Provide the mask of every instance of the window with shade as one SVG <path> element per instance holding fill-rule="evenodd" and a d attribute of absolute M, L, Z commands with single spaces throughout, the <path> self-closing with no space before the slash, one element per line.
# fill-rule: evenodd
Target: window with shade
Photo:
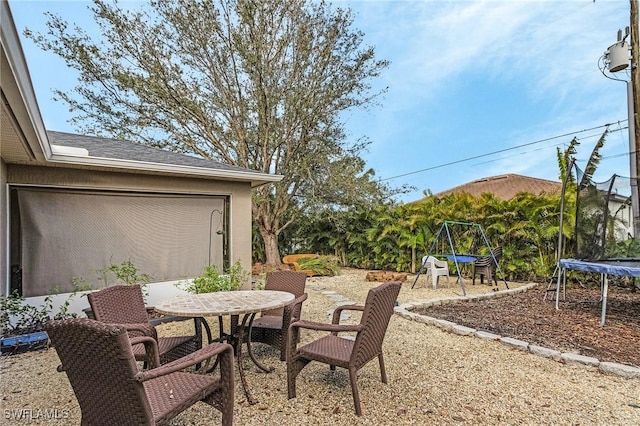
<path fill-rule="evenodd" d="M 209 264 L 223 268 L 228 265 L 228 234 L 227 229 L 228 197 L 224 196 L 62 189 L 31 187 L 12 187 L 10 193 L 10 242 L 11 290 L 16 289 L 25 297 L 73 291 L 73 278 L 81 278 L 94 288 L 103 286 L 96 271 L 130 259 L 142 273 L 152 276 L 154 281 L 178 280 L 196 276 Z"/>

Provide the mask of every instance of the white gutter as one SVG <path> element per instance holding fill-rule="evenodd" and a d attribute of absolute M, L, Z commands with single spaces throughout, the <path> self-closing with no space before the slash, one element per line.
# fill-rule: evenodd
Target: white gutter
<path fill-rule="evenodd" d="M 277 182 L 283 179 L 282 175 L 269 174 L 257 172 L 218 169 L 214 169 L 203 167 L 158 163 L 130 160 L 85 156 L 81 151 L 65 153 L 57 153 L 54 148 L 54 153 L 46 160 L 54 163 L 85 166 L 109 167 L 130 170 L 141 170 L 166 173 L 186 174 L 198 176 L 219 178 L 224 180 L 241 181 L 251 181 L 252 188 L 273 182 Z"/>

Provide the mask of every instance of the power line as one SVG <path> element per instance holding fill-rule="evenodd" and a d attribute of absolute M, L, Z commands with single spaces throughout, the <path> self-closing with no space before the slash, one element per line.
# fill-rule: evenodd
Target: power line
<path fill-rule="evenodd" d="M 562 142 L 558 143 L 555 143 L 551 145 L 541 146 L 543 147 L 537 147 L 531 150 L 524 151 L 514 154 L 503 156 L 493 159 L 486 160 L 479 163 L 472 164 L 472 166 L 480 166 L 499 161 L 502 161 L 511 158 L 515 156 L 519 156 L 527 154 L 532 152 L 536 152 L 550 148 L 554 147 L 558 147 L 562 145 L 566 145 L 566 142 Z M 630 155 L 629 151 L 624 153 L 606 156 L 601 157 L 601 161 Z M 578 139 L 580 142 L 593 138 L 599 138 L 603 135 L 600 133 L 596 133 L 598 134 L 593 134 L 584 136 Z M 628 128 L 629 127 L 621 127 L 609 131 L 609 133 L 620 132 Z"/>
<path fill-rule="evenodd" d="M 498 158 L 486 160 L 479 163 L 473 164 L 474 167 L 505 160 L 513 157 L 518 155 L 519 156 L 526 154 L 543 150 L 554 147 L 558 147 L 566 144 L 563 142 L 554 144 L 542 147 L 538 147 L 532 150 L 520 152 L 520 153 L 504 156 Z M 603 162 L 603 161 L 627 156 L 636 152 L 624 152 L 624 153 L 612 155 L 604 156 L 601 157 L 600 161 Z M 601 137 L 601 134 L 594 134 L 592 135 L 588 135 L 581 138 L 580 137 L 580 141 L 584 141 L 584 140 L 597 137 L 597 138 Z M 621 127 L 621 128 L 610 131 L 610 133 L 617 132 L 628 129 L 628 127 Z M 579 161 L 586 161 L 584 158 Z"/>
<path fill-rule="evenodd" d="M 623 120 L 620 120 L 616 123 L 609 123 L 594 127 L 585 129 L 579 131 L 571 132 L 535 141 L 500 150 L 450 162 L 414 171 L 394 176 L 388 178 L 380 179 L 379 182 L 391 180 L 440 168 L 457 164 L 509 151 L 545 142 L 556 139 L 578 134 L 598 129 L 604 128 L 627 121 L 627 119 Z"/>

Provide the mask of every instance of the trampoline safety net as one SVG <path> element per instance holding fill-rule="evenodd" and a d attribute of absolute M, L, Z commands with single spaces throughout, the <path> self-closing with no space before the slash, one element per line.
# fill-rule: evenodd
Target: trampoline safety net
<path fill-rule="evenodd" d="M 619 258 L 633 258 L 640 257 L 640 248 L 633 240 L 633 215 L 631 205 L 631 178 L 614 175 L 606 181 L 598 183 L 588 178 L 576 165 L 576 173 L 575 186 L 576 190 L 575 245 L 575 259 L 592 260 Z"/>

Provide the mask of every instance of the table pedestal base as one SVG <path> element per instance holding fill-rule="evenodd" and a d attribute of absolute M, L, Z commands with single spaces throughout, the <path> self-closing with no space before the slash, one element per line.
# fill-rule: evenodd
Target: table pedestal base
<path fill-rule="evenodd" d="M 267 367 L 258 361 L 252 351 L 250 335 L 252 326 L 256 313 L 244 314 L 241 321 L 239 321 L 239 315 L 231 315 L 230 333 L 224 332 L 222 317 L 218 317 L 219 323 L 219 338 L 213 341 L 209 332 L 208 334 L 209 342 L 215 341 L 228 343 L 233 346 L 239 375 L 242 387 L 246 397 L 250 405 L 255 405 L 258 401 L 252 396 L 248 386 L 242 360 L 242 349 L 243 343 L 246 343 L 248 356 L 256 366 L 266 373 L 272 372 L 274 368 Z M 219 363 L 216 361 L 213 366 L 205 371 L 208 373 L 213 372 Z M 207 330 L 210 327 L 206 326 Z"/>

